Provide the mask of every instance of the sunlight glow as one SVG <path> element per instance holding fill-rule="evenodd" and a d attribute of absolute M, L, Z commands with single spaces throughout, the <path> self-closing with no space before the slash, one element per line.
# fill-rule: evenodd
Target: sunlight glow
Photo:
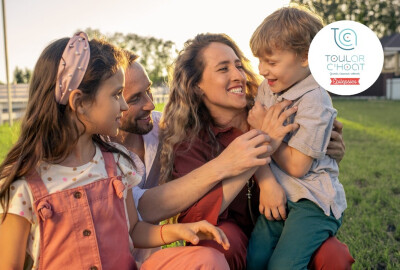
<path fill-rule="evenodd" d="M 107 34 L 116 32 L 127 33 L 134 33 L 145 36 L 152 36 L 174 41 L 179 50 L 185 41 L 199 33 L 225 33 L 232 37 L 251 61 L 256 71 L 258 63 L 252 56 L 249 46 L 249 40 L 253 32 L 265 17 L 277 9 L 288 4 L 289 0 L 270 1 L 264 0 L 249 0 L 245 2 L 237 0 L 204 0 L 200 2 L 192 0 L 117 0 L 113 1 L 103 0 L 73 0 L 65 1 L 43 0 L 38 1 L 26 0 L 6 0 L 6 8 L 10 77 L 16 67 L 33 69 L 36 61 L 44 47 L 52 41 L 61 37 L 70 36 L 78 29 L 93 28 Z M 1 26 L 0 59 L 0 81 L 5 82 L 5 72 L 3 31 Z"/>

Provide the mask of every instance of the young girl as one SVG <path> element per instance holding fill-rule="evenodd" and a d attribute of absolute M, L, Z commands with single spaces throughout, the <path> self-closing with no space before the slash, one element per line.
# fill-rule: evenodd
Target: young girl
<path fill-rule="evenodd" d="M 110 144 L 103 140 L 103 136 L 117 136 L 122 112 L 129 108 L 123 98 L 125 57 L 119 49 L 104 41 L 94 39 L 89 42 L 85 33 L 79 32 L 70 39 L 66 38 L 55 41 L 44 50 L 36 65 L 30 86 L 29 99 L 25 117 L 21 125 L 21 136 L 0 167 L 0 218 L 0 269 L 22 269 L 26 253 L 33 259 L 33 269 L 136 269 L 131 252 L 134 244 L 140 247 L 158 246 L 181 239 L 195 243 L 201 238 L 214 239 L 228 249 L 229 244 L 223 232 L 204 221 L 199 223 L 159 226 L 138 222 L 132 196 L 128 196 L 128 189 L 140 182 L 141 176 L 137 174 L 125 148 L 116 144 Z"/>

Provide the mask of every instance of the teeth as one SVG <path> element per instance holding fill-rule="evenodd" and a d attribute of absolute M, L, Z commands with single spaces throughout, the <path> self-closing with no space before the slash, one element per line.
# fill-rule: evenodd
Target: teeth
<path fill-rule="evenodd" d="M 238 88 L 234 88 L 228 91 L 228 92 L 233 93 L 242 93 L 243 91 L 244 90 L 240 87 Z"/>

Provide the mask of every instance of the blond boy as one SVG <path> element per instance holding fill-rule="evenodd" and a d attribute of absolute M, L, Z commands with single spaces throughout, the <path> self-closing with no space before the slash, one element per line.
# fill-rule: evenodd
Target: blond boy
<path fill-rule="evenodd" d="M 265 79 L 259 88 L 257 98 L 267 109 L 274 104 L 286 99 L 292 101 L 291 106 L 297 106 L 297 114 L 287 122 L 296 122 L 300 126 L 298 130 L 287 135 L 275 153 L 269 169 L 260 170 L 256 174 L 260 187 L 260 208 L 265 214 L 260 216 L 250 239 L 247 260 L 248 269 L 306 269 L 312 255 L 319 246 L 330 236 L 335 235 L 341 224 L 343 212 L 347 206 L 343 187 L 338 180 L 338 166 L 335 160 L 326 155 L 326 151 L 335 117 L 337 113 L 327 92 L 317 84 L 310 72 L 308 65 L 308 49 L 313 38 L 323 26 L 321 19 L 307 9 L 296 7 L 281 8 L 266 18 L 253 34 L 250 43 L 253 53 L 260 60 L 259 69 L 260 73 Z M 249 122 L 253 127 L 265 129 L 260 121 L 264 115 L 264 108 L 257 102 L 249 116 Z M 282 194 L 287 197 L 287 210 L 280 206 L 276 210 L 263 206 L 268 204 L 272 194 Z M 284 197 L 281 201 L 286 201 Z"/>

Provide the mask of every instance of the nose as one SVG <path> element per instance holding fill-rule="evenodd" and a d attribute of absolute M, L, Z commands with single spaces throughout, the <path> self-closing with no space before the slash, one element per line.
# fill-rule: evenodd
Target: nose
<path fill-rule="evenodd" d="M 245 73 L 243 69 L 235 68 L 233 69 L 232 80 L 235 81 L 241 81 L 246 79 L 246 77 Z"/>
<path fill-rule="evenodd" d="M 265 77 L 268 76 L 269 73 L 268 68 L 266 63 L 262 61 L 260 61 L 258 66 L 259 70 L 259 74 Z"/>
<path fill-rule="evenodd" d="M 129 108 L 128 103 L 127 105 L 125 98 L 123 96 L 119 99 L 120 103 L 120 110 L 123 111 L 127 111 Z"/>
<path fill-rule="evenodd" d="M 153 102 L 153 98 L 151 93 L 149 94 L 146 93 L 145 96 L 145 103 L 143 107 L 143 110 L 150 111 L 151 111 L 155 109 L 155 106 Z"/>

